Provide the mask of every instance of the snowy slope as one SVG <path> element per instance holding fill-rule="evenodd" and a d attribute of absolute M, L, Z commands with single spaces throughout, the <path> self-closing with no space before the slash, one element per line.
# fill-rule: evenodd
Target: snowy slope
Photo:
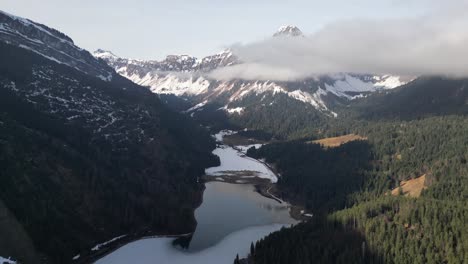
<path fill-rule="evenodd" d="M 281 26 L 278 30 L 273 36 L 276 37 L 294 37 L 303 36 L 303 34 L 301 30 L 297 27 L 292 25 L 283 25 L 285 26 Z"/>
<path fill-rule="evenodd" d="M 267 96 L 287 95 L 291 100 L 310 105 L 319 111 L 330 116 L 337 116 L 330 107 L 328 101 L 334 97 L 349 100 L 365 96 L 370 93 L 381 90 L 394 88 L 407 83 L 398 76 L 382 75 L 361 75 L 344 73 L 326 75 L 299 81 L 284 82 L 232 80 L 228 81 L 216 80 L 207 77 L 210 70 L 242 63 L 230 50 L 225 50 L 217 54 L 200 59 L 185 55 L 170 55 L 163 61 L 141 60 L 136 60 L 121 58 L 109 51 L 99 50 L 93 53 L 95 57 L 103 59 L 121 75 L 140 85 L 148 87 L 152 92 L 160 94 L 172 94 L 178 96 L 190 97 L 195 104 L 203 102 L 215 102 L 225 106 L 218 108 L 230 115 L 236 114 L 241 115 L 246 112 L 243 101 L 253 96 L 258 97 L 257 101 L 264 105 L 273 105 L 275 100 L 265 101 Z M 291 37 L 304 36 L 298 27 L 288 25 L 280 28 L 273 36 L 277 37 Z"/>
<path fill-rule="evenodd" d="M 386 75 L 382 76 L 360 76 L 361 78 L 358 76 L 347 74 L 342 74 L 331 76 L 333 82 L 329 83 L 325 83 L 325 91 L 332 93 L 340 97 L 343 97 L 349 99 L 353 99 L 359 97 L 361 97 L 363 93 L 367 93 L 376 91 L 384 89 L 392 89 L 405 84 L 406 83 L 397 76 Z"/>
<path fill-rule="evenodd" d="M 103 80 L 110 81 L 114 73 L 113 69 L 109 67 L 106 63 L 95 58 L 87 51 L 76 46 L 71 38 L 56 30 L 24 18 L 19 17 L 0 11 L 0 41 L 29 50 L 43 57 L 58 63 L 69 66 L 82 72 L 99 78 Z"/>

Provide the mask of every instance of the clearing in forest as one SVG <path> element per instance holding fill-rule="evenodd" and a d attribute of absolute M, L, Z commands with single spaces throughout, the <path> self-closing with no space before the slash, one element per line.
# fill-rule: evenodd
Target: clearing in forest
<path fill-rule="evenodd" d="M 400 182 L 400 186 L 396 188 L 391 191 L 391 194 L 395 196 L 402 194 L 406 196 L 413 197 L 418 197 L 420 196 L 423 189 L 428 188 L 425 185 L 426 174 L 423 175 L 417 178 L 406 181 L 404 181 Z M 401 189 L 401 194 L 400 191 L 400 187 Z"/>
<path fill-rule="evenodd" d="M 337 147 L 348 142 L 358 140 L 367 140 L 367 138 L 354 134 L 348 134 L 342 136 L 326 138 L 309 142 L 310 143 L 317 143 L 323 146 L 324 147 Z"/>

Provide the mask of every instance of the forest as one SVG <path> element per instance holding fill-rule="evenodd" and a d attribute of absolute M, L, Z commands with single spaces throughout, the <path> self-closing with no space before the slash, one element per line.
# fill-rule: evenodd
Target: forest
<path fill-rule="evenodd" d="M 277 184 L 285 199 L 302 202 L 314 213 L 315 219 L 292 228 L 286 228 L 265 238 L 256 244 L 248 259 L 255 263 L 468 263 L 468 119 L 463 115 L 447 115 L 408 120 L 392 120 L 384 119 L 370 122 L 363 120 L 345 124 L 337 124 L 327 130 L 329 136 L 352 133 L 367 137 L 367 141 L 358 141 L 347 143 L 336 148 L 323 148 L 318 145 L 299 140 L 266 145 L 258 150 L 250 149 L 248 155 L 258 158 L 264 158 L 275 166 L 282 176 Z M 391 189 L 398 187 L 400 181 L 418 177 L 426 174 L 425 188 L 419 198 L 388 195 Z"/>
<path fill-rule="evenodd" d="M 116 77 L 113 82 L 105 82 L 16 47 L 1 43 L 0 50 L 0 168 L 0 231 L 8 236 L 0 236 L 0 255 L 13 255 L 25 263 L 36 263 L 43 260 L 49 263 L 66 263 L 79 252 L 89 250 L 98 243 L 123 234 L 131 234 L 140 232 L 171 233 L 190 232 L 196 224 L 192 211 L 200 204 L 203 187 L 196 179 L 204 173 L 204 168 L 219 162 L 211 153 L 216 145 L 206 130 L 185 116 L 167 109 L 155 95 L 123 78 Z M 126 134 L 114 140 L 108 140 L 105 134 L 97 134 L 98 127 L 89 120 L 71 120 L 67 118 L 73 108 L 72 102 L 86 102 L 89 109 L 95 105 L 95 98 L 112 101 L 112 111 L 124 113 L 115 130 L 125 128 Z M 48 83 L 41 85 L 56 94 L 41 96 L 29 96 L 33 81 L 39 82 L 33 70 L 38 65 L 55 71 Z M 47 98 L 62 92 L 70 100 L 67 106 L 47 104 Z M 90 99 L 88 86 L 95 87 L 96 95 Z M 11 82 L 15 82 L 17 91 L 6 89 Z M 140 136 L 142 128 L 153 138 Z M 19 228 L 13 232 L 8 232 L 13 223 Z M 122 86 L 132 88 L 126 90 Z"/>

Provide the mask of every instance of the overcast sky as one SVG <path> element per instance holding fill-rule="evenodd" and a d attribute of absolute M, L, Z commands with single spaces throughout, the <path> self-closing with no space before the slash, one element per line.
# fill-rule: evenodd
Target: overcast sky
<path fill-rule="evenodd" d="M 406 19 L 420 16 L 434 11 L 452 1 L 420 0 L 318 0 L 241 0 L 231 1 L 209 0 L 171 0 L 167 1 L 159 0 L 34 0 L 0 0 L 0 10 L 31 19 L 62 31 L 74 39 L 78 45 L 91 51 L 99 48 L 108 49 L 123 57 L 146 59 L 160 59 L 169 54 L 188 54 L 198 56 L 205 56 L 237 43 L 243 44 L 262 40 L 274 33 L 279 26 L 287 24 L 297 25 L 306 34 L 314 34 L 330 23 L 352 19 L 370 19 L 374 20 L 391 19 Z"/>

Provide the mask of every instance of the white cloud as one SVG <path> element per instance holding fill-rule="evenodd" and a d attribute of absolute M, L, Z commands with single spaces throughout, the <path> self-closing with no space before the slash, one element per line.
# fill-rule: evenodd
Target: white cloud
<path fill-rule="evenodd" d="M 342 21 L 330 24 L 314 34 L 305 38 L 271 38 L 261 41 L 244 45 L 238 44 L 230 47 L 243 63 L 238 65 L 218 69 L 210 73 L 210 78 L 221 79 L 274 80 L 284 81 L 300 79 L 322 74 L 341 72 L 408 75 L 445 75 L 457 77 L 468 77 L 468 9 L 468 5 L 459 3 L 456 7 L 421 17 L 396 20 L 370 20 L 360 19 Z"/>

